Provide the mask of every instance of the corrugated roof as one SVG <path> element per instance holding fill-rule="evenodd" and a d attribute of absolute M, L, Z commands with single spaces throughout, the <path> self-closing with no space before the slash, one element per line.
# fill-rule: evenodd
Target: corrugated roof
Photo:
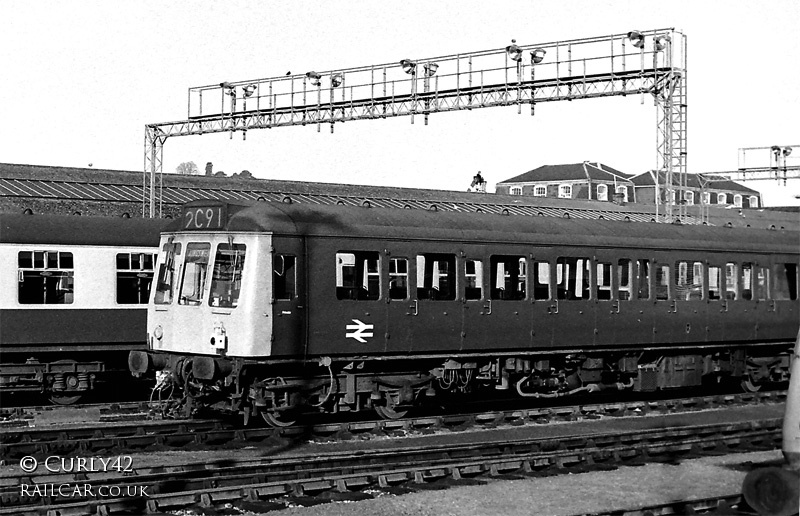
<path fill-rule="evenodd" d="M 758 191 L 730 180 L 721 176 L 710 174 L 686 174 L 686 186 L 697 189 L 704 188 L 708 190 L 721 190 L 741 192 L 750 195 L 759 195 Z M 653 186 L 656 180 L 656 171 L 652 170 L 631 177 L 631 181 L 637 186 Z M 660 183 L 665 183 L 665 172 L 658 173 Z M 673 176 L 673 185 L 678 186 L 680 183 L 677 174 Z"/>
<path fill-rule="evenodd" d="M 518 215 L 637 221 L 648 222 L 655 218 L 655 206 L 637 204 L 619 205 L 607 202 L 468 192 L 325 183 L 203 176 L 183 176 L 172 174 L 163 174 L 163 204 L 175 206 L 197 199 L 283 201 L 287 196 L 294 202 L 318 204 L 361 206 L 367 203 L 374 207 L 401 208 L 469 212 L 505 213 Z M 136 203 L 142 203 L 143 174 L 139 172 L 0 164 L 0 196 L 20 198 L 60 199 Z M 768 218 L 777 220 L 777 214 L 762 214 L 757 210 L 744 210 L 750 218 L 744 221 L 744 211 L 737 214 L 725 209 L 711 207 L 711 223 L 720 225 L 732 220 L 735 226 Z M 689 212 L 683 223 L 699 223 L 699 214 Z"/>

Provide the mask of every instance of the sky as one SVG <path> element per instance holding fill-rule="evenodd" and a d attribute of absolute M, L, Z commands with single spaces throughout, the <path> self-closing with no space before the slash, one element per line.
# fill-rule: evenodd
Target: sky
<path fill-rule="evenodd" d="M 228 81 L 244 81 L 312 70 L 329 70 L 501 48 L 514 39 L 522 45 L 673 27 L 687 35 L 688 172 L 714 172 L 738 169 L 740 148 L 797 145 L 788 164 L 800 164 L 800 40 L 795 32 L 800 20 L 800 3 L 796 0 L 737 0 L 715 1 L 551 0 L 491 2 L 471 0 L 337 1 L 80 1 L 0 0 L 0 114 L 0 162 L 123 170 L 144 170 L 144 125 L 187 119 L 188 88 Z M 202 171 L 208 161 L 229 174 L 247 169 L 257 178 L 462 190 L 466 190 L 474 174 L 480 170 L 493 192 L 494 184 L 543 165 L 597 161 L 627 173 L 639 173 L 656 167 L 656 109 L 651 98 L 618 97 L 537 104 L 535 116 L 507 107 L 431 115 L 429 125 L 406 117 L 335 124 L 335 132 L 312 125 L 249 131 L 245 141 L 240 134 L 169 137 L 164 146 L 164 172 L 174 172 L 179 163 L 194 161 Z M 764 194 L 765 205 L 800 205 L 799 178 L 784 185 L 774 180 L 745 183 Z M 768 157 L 750 153 L 747 166 L 769 165 Z"/>

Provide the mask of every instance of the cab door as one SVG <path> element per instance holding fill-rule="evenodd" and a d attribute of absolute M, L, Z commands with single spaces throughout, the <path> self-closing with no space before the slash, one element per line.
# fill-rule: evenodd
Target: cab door
<path fill-rule="evenodd" d="M 302 239 L 296 238 L 277 237 L 273 241 L 271 270 L 272 282 L 272 291 L 271 295 L 272 303 L 273 331 L 273 355 L 301 356 L 306 353 L 305 322 L 307 309 L 306 304 L 306 293 L 303 269 L 304 265 L 303 244 Z"/>

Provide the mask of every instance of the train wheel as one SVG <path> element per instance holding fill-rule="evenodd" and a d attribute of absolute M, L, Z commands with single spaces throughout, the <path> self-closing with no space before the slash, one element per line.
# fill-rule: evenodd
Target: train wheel
<path fill-rule="evenodd" d="M 762 386 L 761 383 L 754 379 L 752 375 L 747 375 L 741 380 L 741 385 L 744 391 L 752 393 L 760 391 Z"/>
<path fill-rule="evenodd" d="M 278 428 L 282 428 L 291 426 L 296 424 L 297 420 L 286 415 L 281 414 L 273 412 L 261 411 L 260 413 L 264 421 L 270 426 Z"/>
<path fill-rule="evenodd" d="M 405 417 L 409 410 L 396 410 L 393 408 L 382 406 L 374 406 L 375 410 L 378 415 L 383 419 L 388 420 L 396 420 Z"/>
<path fill-rule="evenodd" d="M 82 394 L 72 395 L 61 394 L 51 393 L 48 399 L 53 403 L 59 405 L 71 405 L 77 403 L 83 396 Z"/>
<path fill-rule="evenodd" d="M 384 405 L 373 405 L 376 412 L 382 419 L 389 420 L 396 420 L 405 417 L 408 412 L 408 409 L 397 409 L 397 400 L 399 396 L 399 392 L 384 392 Z"/>

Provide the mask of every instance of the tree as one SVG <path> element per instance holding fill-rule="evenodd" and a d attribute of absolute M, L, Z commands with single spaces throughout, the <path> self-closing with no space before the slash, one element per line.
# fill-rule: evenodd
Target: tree
<path fill-rule="evenodd" d="M 197 175 L 199 171 L 197 165 L 193 162 L 184 162 L 176 167 L 176 172 L 181 175 Z"/>

